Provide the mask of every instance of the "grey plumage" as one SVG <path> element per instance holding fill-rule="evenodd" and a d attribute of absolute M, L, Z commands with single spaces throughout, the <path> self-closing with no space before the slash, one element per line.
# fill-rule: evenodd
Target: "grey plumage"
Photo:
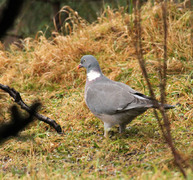
<path fill-rule="evenodd" d="M 135 117 L 143 113 L 149 108 L 157 108 L 150 97 L 148 97 L 136 91 L 127 85 L 120 82 L 113 81 L 104 76 L 97 61 L 92 55 L 86 55 L 81 58 L 81 62 L 78 68 L 85 67 L 87 70 L 87 79 L 85 89 L 85 100 L 88 107 L 94 115 L 101 119 L 104 123 L 104 131 L 105 131 L 104 135 L 108 137 L 108 132 L 112 126 L 119 124 L 119 133 L 124 132 L 126 125 L 132 121 Z M 163 106 L 167 109 L 173 108 L 173 106 L 168 105 Z"/>

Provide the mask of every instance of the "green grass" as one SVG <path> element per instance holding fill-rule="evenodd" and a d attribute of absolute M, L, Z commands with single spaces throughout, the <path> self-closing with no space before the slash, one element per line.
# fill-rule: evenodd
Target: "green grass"
<path fill-rule="evenodd" d="M 12 138 L 1 146 L 1 163 L 2 169 L 0 172 L 2 179 L 7 179 L 21 177 L 25 179 L 40 179 L 44 178 L 51 179 L 63 178 L 84 179 L 100 178 L 115 179 L 123 178 L 142 179 L 149 179 L 157 176 L 161 179 L 175 178 L 178 179 L 183 178 L 173 163 L 173 158 L 167 145 L 164 141 L 156 120 L 151 110 L 134 120 L 129 126 L 129 128 L 124 135 L 120 135 L 116 127 L 112 129 L 110 139 L 103 138 L 103 124 L 89 112 L 83 102 L 83 93 L 78 89 L 71 92 L 64 92 L 63 89 L 58 89 L 54 97 L 50 98 L 42 95 L 46 92 L 39 92 L 34 96 L 38 98 L 43 102 L 42 113 L 54 119 L 63 127 L 64 135 L 57 134 L 54 130 L 44 123 L 37 121 L 32 124 L 16 138 Z M 190 108 L 182 109 L 178 107 L 168 112 L 170 119 L 174 114 L 180 117 L 171 122 L 172 132 L 176 147 L 186 156 L 192 159 L 193 139 L 192 134 L 193 128 L 191 119 L 184 119 L 184 115 Z M 28 94 L 24 94 L 23 99 L 28 98 Z M 189 176 L 192 177 L 192 174 L 189 170 Z M 77 103 L 80 108 L 77 111 Z M 33 94 L 32 90 L 29 94 Z"/>

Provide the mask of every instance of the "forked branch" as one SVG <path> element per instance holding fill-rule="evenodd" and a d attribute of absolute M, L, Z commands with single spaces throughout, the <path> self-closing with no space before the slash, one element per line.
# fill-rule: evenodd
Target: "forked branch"
<path fill-rule="evenodd" d="M 11 87 L 0 84 L 0 89 L 4 90 L 6 92 L 12 97 L 13 97 L 15 101 L 19 106 L 20 104 L 20 107 L 30 113 L 31 111 L 31 110 L 27 104 L 25 104 L 21 97 L 19 92 L 18 92 L 13 88 L 9 88 Z M 35 114 L 34 112 L 34 116 L 41 121 L 42 121 L 48 124 L 54 128 L 58 133 L 62 133 L 62 130 L 60 125 L 56 123 L 57 122 L 53 120 L 48 117 L 46 117 L 36 112 Z"/>

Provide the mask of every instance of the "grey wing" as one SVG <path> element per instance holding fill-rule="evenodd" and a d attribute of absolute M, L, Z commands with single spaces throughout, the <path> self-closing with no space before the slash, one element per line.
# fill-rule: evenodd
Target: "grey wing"
<path fill-rule="evenodd" d="M 146 106 L 150 107 L 149 102 L 147 103 L 145 98 L 141 98 L 141 99 L 136 95 L 130 92 L 125 88 L 116 83 L 98 83 L 93 85 L 92 85 L 87 89 L 86 96 L 86 103 L 91 111 L 94 113 L 101 114 L 113 114 L 119 112 L 126 111 L 130 109 L 138 108 L 142 108 Z"/>
<path fill-rule="evenodd" d="M 143 98 L 147 100 L 147 99 L 152 100 L 151 98 L 133 89 L 129 86 L 123 83 L 114 81 L 113 82 L 122 87 L 127 91 L 134 95 L 138 96 L 138 98 Z"/>

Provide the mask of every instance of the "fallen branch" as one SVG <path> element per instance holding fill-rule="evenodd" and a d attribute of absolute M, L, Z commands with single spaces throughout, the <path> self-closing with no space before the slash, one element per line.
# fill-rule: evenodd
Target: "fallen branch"
<path fill-rule="evenodd" d="M 18 92 L 13 88 L 9 88 L 11 87 L 0 84 L 0 88 L 6 92 L 12 97 L 14 98 L 15 102 L 19 105 L 20 105 L 21 108 L 25 110 L 29 113 L 31 112 L 31 110 L 28 105 L 25 104 L 21 97 L 19 92 Z M 36 112 L 34 115 L 35 117 L 41 121 L 42 121 L 48 124 L 54 128 L 58 133 L 62 133 L 62 130 L 60 125 L 58 124 L 53 120 L 40 114 Z"/>

